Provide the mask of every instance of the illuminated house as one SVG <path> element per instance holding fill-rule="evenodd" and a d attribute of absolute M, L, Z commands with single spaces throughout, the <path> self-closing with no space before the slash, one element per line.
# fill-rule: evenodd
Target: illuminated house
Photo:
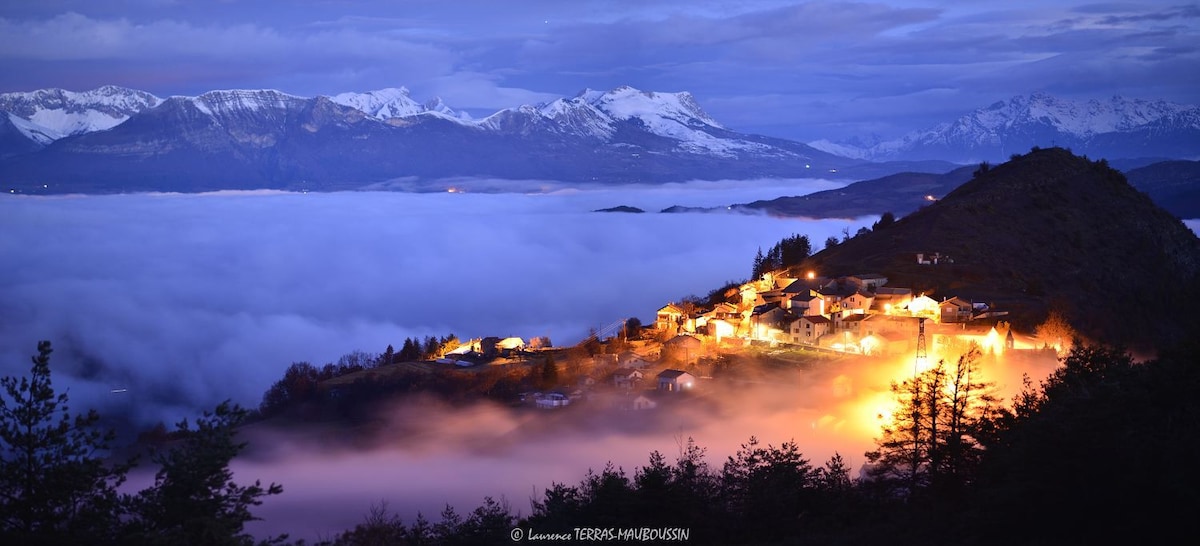
<path fill-rule="evenodd" d="M 707 321 L 707 334 L 713 337 L 718 341 L 735 336 L 737 332 L 737 325 L 741 322 L 740 317 L 732 322 L 728 320 L 720 319 L 715 319 Z"/>
<path fill-rule="evenodd" d="M 967 322 L 971 320 L 973 313 L 973 304 L 957 297 L 953 297 L 940 303 L 940 322 L 945 323 L 954 323 Z"/>
<path fill-rule="evenodd" d="M 829 332 L 832 324 L 831 320 L 821 315 L 804 315 L 789 324 L 789 331 L 791 343 L 816 344 L 819 338 Z"/>
<path fill-rule="evenodd" d="M 657 390 L 668 392 L 679 392 L 691 390 L 694 386 L 696 378 L 689 373 L 681 370 L 669 369 L 660 372 L 657 376 Z"/>
<path fill-rule="evenodd" d="M 887 284 L 888 278 L 878 274 L 858 274 L 860 275 L 849 276 L 846 280 L 855 285 L 861 290 L 873 292 Z"/>
<path fill-rule="evenodd" d="M 874 301 L 874 295 L 860 290 L 844 298 L 841 302 L 841 307 L 844 314 L 849 313 L 855 313 L 862 314 L 871 309 Z"/>
<path fill-rule="evenodd" d="M 740 315 L 738 312 L 737 306 L 727 302 L 722 302 L 715 305 L 713 309 L 703 314 L 708 317 L 710 321 L 716 319 L 736 319 L 740 320 Z"/>
<path fill-rule="evenodd" d="M 880 287 L 875 290 L 872 305 L 874 310 L 881 313 L 892 314 L 906 309 L 913 297 L 911 289 L 894 287 Z"/>
<path fill-rule="evenodd" d="M 656 317 L 655 326 L 656 329 L 667 331 L 678 331 L 679 326 L 685 314 L 682 310 L 673 304 L 668 304 L 658 310 Z"/>
<path fill-rule="evenodd" d="M 861 314 L 852 314 L 848 315 L 834 317 L 834 329 L 840 332 L 848 332 L 851 337 L 856 339 L 862 336 L 867 330 L 862 326 L 865 321 L 870 318 L 869 315 Z"/>
<path fill-rule="evenodd" d="M 908 305 L 908 310 L 912 316 L 935 318 L 940 318 L 940 310 L 938 302 L 929 297 L 924 295 L 920 295 L 912 300 Z"/>
<path fill-rule="evenodd" d="M 788 309 L 797 314 L 808 315 L 823 315 L 827 313 L 825 299 L 810 290 L 807 290 L 802 293 L 795 294 L 791 299 L 785 300 L 782 304 L 785 309 Z"/>
<path fill-rule="evenodd" d="M 631 351 L 625 351 L 617 355 L 617 365 L 624 369 L 639 369 L 646 368 L 650 363 L 642 356 Z"/>
<path fill-rule="evenodd" d="M 751 338 L 760 341 L 785 341 L 785 329 L 790 319 L 793 315 L 774 303 L 756 308 L 751 316 Z"/>
<path fill-rule="evenodd" d="M 664 360 L 683 363 L 695 363 L 703 353 L 703 345 L 701 341 L 694 337 L 686 335 L 678 335 L 663 344 L 662 355 Z"/>

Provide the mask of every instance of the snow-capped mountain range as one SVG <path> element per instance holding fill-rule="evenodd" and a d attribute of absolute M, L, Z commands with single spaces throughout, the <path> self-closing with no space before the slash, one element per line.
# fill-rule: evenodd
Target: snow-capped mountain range
<path fill-rule="evenodd" d="M 1117 96 L 1107 100 L 1068 100 L 1041 93 L 1025 96 L 1017 96 L 974 111 L 955 120 L 910 133 L 898 139 L 888 140 L 831 142 L 826 140 L 810 142 L 811 146 L 833 154 L 875 161 L 901 158 L 912 160 L 935 158 L 959 162 L 996 161 L 1005 159 L 1013 153 L 1022 153 L 1034 146 L 1059 146 L 1072 148 L 1075 152 L 1100 157 L 1173 157 L 1194 159 L 1200 156 L 1200 107 L 1167 102 L 1132 99 Z"/>
<path fill-rule="evenodd" d="M 654 183 L 695 179 L 784 177 L 788 178 L 829 177 L 860 179 L 903 171 L 945 172 L 954 167 L 944 162 L 914 163 L 921 160 L 999 160 L 1034 146 L 1062 145 L 1098 157 L 1195 157 L 1200 149 L 1200 111 L 1192 106 L 1116 98 L 1109 101 L 1069 101 L 1039 94 L 998 103 L 951 122 L 889 142 L 806 143 L 730 131 L 706 113 L 689 93 L 650 92 L 623 86 L 609 91 L 585 90 L 573 97 L 509 108 L 476 120 L 436 99 L 420 103 L 403 87 L 307 98 L 273 90 L 222 90 L 191 96 L 160 98 L 143 91 L 107 86 L 92 91 L 74 92 L 56 89 L 0 95 L 0 177 L 10 188 L 55 186 L 60 191 L 197 190 L 233 188 L 341 189 L 363 187 L 434 188 L 439 180 L 475 177 L 596 183 Z"/>
<path fill-rule="evenodd" d="M 684 149 L 721 154 L 736 149 L 761 150 L 764 145 L 710 136 L 704 129 L 725 129 L 701 109 L 689 93 L 664 93 L 646 92 L 625 86 L 609 92 L 587 89 L 573 98 L 565 98 L 538 105 L 525 105 L 500 111 L 488 117 L 476 120 L 447 106 L 438 97 L 424 103 L 414 100 L 406 87 L 390 88 L 362 93 L 343 93 L 326 98 L 334 103 L 352 108 L 378 120 L 397 125 L 413 122 L 404 118 L 428 116 L 482 129 L 504 132 L 518 126 L 539 126 L 556 132 L 607 139 L 615 135 L 619 123 L 635 120 L 651 133 L 678 140 Z M 163 99 L 145 92 L 113 86 L 107 86 L 83 93 L 50 88 L 26 93 L 0 94 L 0 110 L 8 113 L 13 124 L 31 140 L 44 145 L 64 137 L 111 129 L 138 113 L 154 108 L 165 101 L 187 101 L 204 114 L 218 118 L 227 118 L 241 112 L 284 110 L 313 99 L 271 90 L 228 90 L 208 92 L 196 97 L 173 97 Z"/>
<path fill-rule="evenodd" d="M 31 139 L 44 144 L 62 137 L 109 129 L 127 120 L 130 116 L 158 105 L 162 100 L 149 93 L 111 85 L 84 92 L 75 92 L 58 89 L 46 89 L 23 93 L 0 93 L 0 111 L 8 113 L 10 117 Z"/>
<path fill-rule="evenodd" d="M 607 183 L 679 181 L 698 178 L 803 177 L 835 172 L 861 162 L 831 155 L 792 141 L 730 131 L 704 112 L 689 93 L 656 93 L 625 86 L 608 91 L 585 90 L 574 97 L 505 109 L 476 120 L 436 99 L 419 103 L 403 88 L 305 98 L 273 90 L 214 90 L 198 96 L 159 98 L 144 92 L 110 86 L 80 94 L 58 89 L 0 95 L 0 168 L 0 177 L 10 184 L 55 184 L 75 190 L 82 188 L 162 189 L 167 180 L 183 188 L 268 187 L 353 187 L 463 177 L 482 177 Z"/>

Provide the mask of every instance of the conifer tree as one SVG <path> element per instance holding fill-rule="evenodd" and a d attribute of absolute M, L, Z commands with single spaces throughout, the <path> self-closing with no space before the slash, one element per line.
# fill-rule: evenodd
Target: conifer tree
<path fill-rule="evenodd" d="M 213 412 L 205 412 L 191 427 L 186 419 L 177 424 L 177 431 L 184 438 L 181 443 L 164 452 L 155 455 L 154 460 L 160 466 L 153 485 L 140 493 L 132 502 L 136 516 L 130 524 L 131 541 L 142 544 L 213 546 L 254 544 L 254 539 L 244 532 L 244 524 L 256 519 L 250 509 L 261 504 L 264 497 L 282 493 L 282 486 L 273 483 L 264 487 L 259 480 L 250 485 L 241 485 L 235 482 L 229 463 L 247 444 L 235 440 L 236 427 L 245 419 L 247 411 L 227 401 L 217 406 Z"/>
<path fill-rule="evenodd" d="M 0 380 L 4 393 L 0 397 L 0 544 L 108 543 L 113 539 L 121 506 L 116 489 L 123 481 L 131 464 L 107 465 L 103 459 L 114 436 L 97 428 L 99 417 L 95 411 L 71 416 L 67 394 L 54 392 L 48 360 L 52 350 L 50 341 L 41 341 L 28 378 L 5 377 Z"/>

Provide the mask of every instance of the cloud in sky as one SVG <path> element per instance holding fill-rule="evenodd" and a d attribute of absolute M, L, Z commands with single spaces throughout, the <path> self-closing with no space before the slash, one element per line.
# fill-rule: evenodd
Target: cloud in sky
<path fill-rule="evenodd" d="M 861 223 L 843 220 L 805 221 L 722 214 L 601 214 L 586 211 L 625 203 L 654 210 L 676 203 L 709 206 L 829 188 L 827 181 L 764 181 L 739 186 L 719 183 L 619 191 L 560 191 L 552 195 L 356 193 L 313 194 L 239 193 L 204 195 L 142 195 L 0 199 L 0 252 L 12 266 L 0 270 L 0 374 L 23 374 L 38 339 L 56 343 L 55 365 L 79 406 L 114 407 L 144 421 L 173 421 L 228 397 L 252 407 L 292 361 L 331 362 L 355 349 L 381 353 L 389 343 L 398 348 L 406 337 L 455 333 L 461 337 L 546 335 L 559 344 L 573 344 L 588 331 L 634 315 L 648 322 L 659 306 L 693 292 L 702 295 L 728 281 L 746 277 L 755 251 L 793 233 L 807 233 L 818 244 L 847 227 L 854 232 Z M 128 387 L 129 392 L 116 398 L 108 391 Z"/>
<path fill-rule="evenodd" d="M 0 62 L 10 67 L 0 75 L 0 91 L 59 86 L 79 89 L 109 83 L 139 88 L 158 94 L 196 94 L 213 89 L 274 87 L 305 96 L 407 85 L 419 98 L 442 96 L 450 106 L 479 112 L 571 94 L 585 87 L 604 89 L 625 85 L 660 91 L 690 90 L 715 117 L 733 128 L 807 139 L 834 138 L 871 130 L 892 134 L 918 128 L 1013 95 L 1045 90 L 1076 98 L 1122 95 L 1196 102 L 1195 74 L 1200 73 L 1197 7 L 1166 1 L 1117 4 L 1030 1 L 984 4 L 943 1 L 842 2 L 728 1 L 622 3 L 600 2 L 365 2 L 347 3 L 267 1 L 208 4 L 160 2 L 90 2 L 64 1 L 0 6 Z"/>

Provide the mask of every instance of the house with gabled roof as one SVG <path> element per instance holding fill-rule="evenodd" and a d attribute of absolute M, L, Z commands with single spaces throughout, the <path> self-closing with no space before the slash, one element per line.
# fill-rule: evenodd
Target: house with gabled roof
<path fill-rule="evenodd" d="M 811 344 L 815 345 L 820 337 L 828 333 L 832 326 L 832 321 L 828 318 L 822 315 L 803 315 L 789 323 L 788 334 L 791 343 Z"/>
<path fill-rule="evenodd" d="M 923 294 L 911 300 L 907 307 L 909 312 L 912 316 L 932 318 L 940 318 L 940 309 L 937 301 Z"/>
<path fill-rule="evenodd" d="M 644 380 L 644 373 L 637 369 L 623 369 L 615 372 L 612 377 L 615 387 L 619 389 L 629 390 L 634 388 Z"/>
<path fill-rule="evenodd" d="M 856 339 L 862 336 L 866 331 L 862 324 L 869 319 L 872 315 L 860 314 L 846 314 L 844 315 L 835 315 L 833 319 L 834 326 L 834 330 L 838 332 L 847 332 Z"/>
<path fill-rule="evenodd" d="M 657 311 L 655 323 L 655 328 L 661 330 L 674 332 L 678 330 L 685 314 L 683 310 L 673 304 L 667 304 Z"/>
<path fill-rule="evenodd" d="M 693 375 L 685 371 L 674 369 L 668 369 L 661 372 L 657 375 L 657 390 L 668 392 L 681 392 L 693 389 L 695 385 L 696 379 Z"/>
<path fill-rule="evenodd" d="M 695 363 L 704 353 L 703 343 L 694 336 L 686 335 L 677 335 L 663 344 L 662 353 L 663 360 L 686 363 Z"/>
<path fill-rule="evenodd" d="M 939 303 L 940 315 L 940 322 L 945 323 L 958 323 L 970 321 L 973 315 L 974 307 L 972 303 L 956 296 Z"/>
<path fill-rule="evenodd" d="M 649 366 L 650 362 L 646 358 L 639 354 L 632 351 L 622 351 L 617 357 L 617 364 L 620 368 L 627 369 L 643 369 Z"/>
<path fill-rule="evenodd" d="M 891 314 L 905 310 L 912 299 L 913 295 L 911 289 L 898 287 L 880 287 L 875 290 L 872 305 L 876 312 Z"/>
<path fill-rule="evenodd" d="M 795 295 L 790 299 L 782 302 L 782 306 L 796 314 L 803 315 L 824 315 L 828 312 L 824 298 L 813 291 L 809 290 Z"/>
<path fill-rule="evenodd" d="M 874 299 L 874 295 L 860 289 L 852 294 L 844 298 L 841 303 L 841 308 L 844 312 L 848 311 L 858 313 L 865 313 L 871 309 Z"/>
<path fill-rule="evenodd" d="M 795 315 L 776 304 L 766 304 L 756 308 L 751 316 L 751 339 L 763 341 L 785 341 L 784 334 L 788 323 Z"/>

